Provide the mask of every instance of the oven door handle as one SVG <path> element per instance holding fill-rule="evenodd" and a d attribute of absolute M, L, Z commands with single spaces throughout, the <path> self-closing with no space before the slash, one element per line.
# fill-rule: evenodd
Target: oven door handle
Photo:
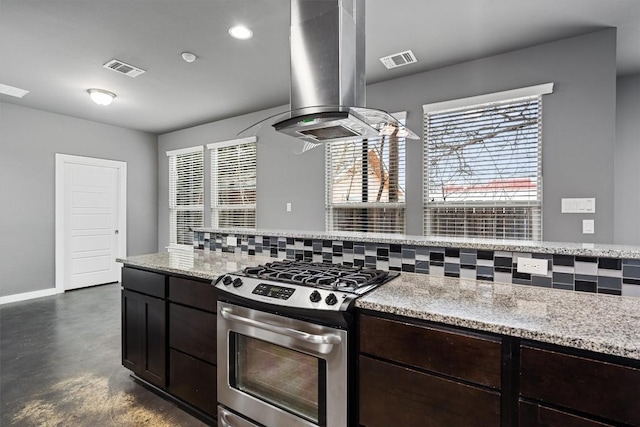
<path fill-rule="evenodd" d="M 224 414 L 220 414 L 219 420 L 221 425 L 221 427 L 232 427 L 227 420 L 227 415 L 223 413 Z"/>
<path fill-rule="evenodd" d="M 335 345 L 340 344 L 342 340 L 340 336 L 336 334 L 312 334 L 294 329 L 240 316 L 232 313 L 232 311 L 226 308 L 221 308 L 221 314 L 224 319 L 251 326 L 303 341 L 316 345 Z"/>
<path fill-rule="evenodd" d="M 221 407 L 218 407 L 218 417 L 219 427 L 258 427 L 258 425 L 248 421 L 226 410 Z"/>

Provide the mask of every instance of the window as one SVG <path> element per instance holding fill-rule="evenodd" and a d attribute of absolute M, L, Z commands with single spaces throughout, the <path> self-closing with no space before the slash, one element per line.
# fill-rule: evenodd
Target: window
<path fill-rule="evenodd" d="M 542 94 L 551 93 L 553 85 L 548 84 L 490 95 L 425 106 L 424 187 L 424 235 L 523 240 L 541 240 L 542 177 L 541 160 L 542 110 Z"/>
<path fill-rule="evenodd" d="M 203 146 L 171 151 L 166 153 L 169 158 L 169 203 L 170 243 L 175 244 L 191 245 L 193 241 L 193 235 L 192 228 L 204 226 L 204 179 Z"/>
<path fill-rule="evenodd" d="M 256 228 L 256 198 L 257 182 L 256 178 L 257 166 L 256 137 L 242 139 L 210 144 L 206 147 L 210 149 L 211 161 L 211 221 L 213 227 L 226 228 Z"/>
<path fill-rule="evenodd" d="M 405 233 L 405 138 L 399 137 L 396 130 L 393 134 L 374 140 L 335 142 L 327 144 L 326 153 L 326 227 L 328 231 L 340 231 L 394 233 Z M 405 114 L 394 114 L 403 124 Z"/>

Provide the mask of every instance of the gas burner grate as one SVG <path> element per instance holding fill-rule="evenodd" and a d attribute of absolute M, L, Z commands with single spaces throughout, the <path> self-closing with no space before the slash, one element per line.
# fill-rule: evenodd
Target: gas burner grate
<path fill-rule="evenodd" d="M 259 278 L 314 287 L 347 291 L 355 291 L 362 287 L 383 282 L 389 272 L 367 268 L 335 264 L 285 260 L 286 261 L 276 261 L 255 267 L 248 267 L 243 271 L 246 275 Z"/>

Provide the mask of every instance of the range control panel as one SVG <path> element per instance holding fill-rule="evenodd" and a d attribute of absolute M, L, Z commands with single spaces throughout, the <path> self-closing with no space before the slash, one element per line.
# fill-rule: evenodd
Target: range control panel
<path fill-rule="evenodd" d="M 295 289 L 287 287 L 272 285 L 273 284 L 260 283 L 253 289 L 252 293 L 258 295 L 266 296 L 272 298 L 288 300 L 295 291 Z"/>
<path fill-rule="evenodd" d="M 293 284 L 286 284 L 233 274 L 229 274 L 222 277 L 216 282 L 215 287 L 223 292 L 250 300 L 281 306 L 318 310 L 345 311 L 349 305 L 357 296 L 351 293 L 334 290 L 317 289 L 312 287 Z"/>

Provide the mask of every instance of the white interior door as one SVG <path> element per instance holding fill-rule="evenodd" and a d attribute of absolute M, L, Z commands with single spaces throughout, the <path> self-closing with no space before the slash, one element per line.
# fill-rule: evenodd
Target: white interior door
<path fill-rule="evenodd" d="M 126 241 L 124 232 L 126 212 L 123 208 L 124 200 L 121 193 L 126 187 L 126 163 L 73 156 L 56 155 L 57 168 L 56 201 L 57 210 L 56 229 L 56 269 L 56 286 L 67 290 L 120 281 L 120 267 L 115 261 L 117 257 L 126 256 L 124 249 Z"/>

